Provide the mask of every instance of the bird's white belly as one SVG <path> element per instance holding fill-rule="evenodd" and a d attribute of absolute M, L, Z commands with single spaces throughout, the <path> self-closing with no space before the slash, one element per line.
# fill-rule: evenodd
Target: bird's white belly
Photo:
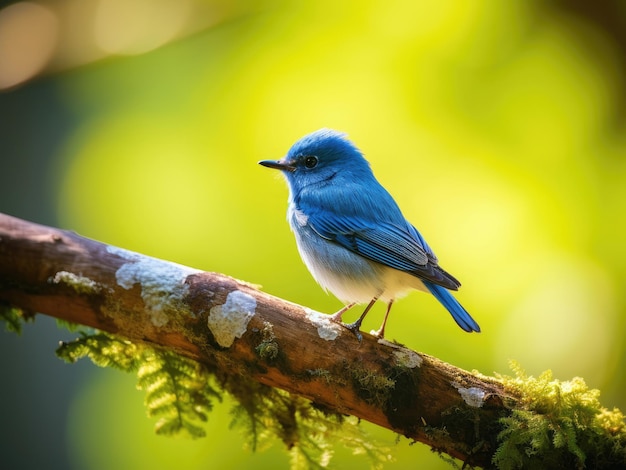
<path fill-rule="evenodd" d="M 377 297 L 385 301 L 393 300 L 402 296 L 412 289 L 427 290 L 421 281 L 416 277 L 409 274 L 369 260 L 337 244 L 322 238 L 307 227 L 305 230 L 295 231 L 298 248 L 302 258 L 315 280 L 323 287 L 345 303 L 366 303 Z"/>

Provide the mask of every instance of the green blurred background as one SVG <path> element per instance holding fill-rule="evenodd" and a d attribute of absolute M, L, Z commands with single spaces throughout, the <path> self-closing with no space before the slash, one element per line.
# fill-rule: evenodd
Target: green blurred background
<path fill-rule="evenodd" d="M 602 403 L 626 410 L 625 282 L 626 278 L 626 4 L 618 1 L 404 1 L 336 2 L 168 0 L 60 0 L 52 2 L 0 2 L 0 212 L 72 230 L 94 239 L 205 270 L 222 272 L 263 286 L 265 291 L 324 312 L 336 311 L 341 305 L 317 286 L 301 262 L 285 218 L 287 188 L 279 176 L 255 163 L 262 158 L 280 158 L 298 137 L 324 126 L 346 131 L 370 161 L 375 173 L 439 255 L 441 265 L 464 282 L 458 297 L 483 328 L 482 334 L 465 334 L 431 296 L 415 293 L 395 305 L 386 336 L 466 369 L 507 373 L 509 359 L 516 359 L 532 375 L 551 368 L 559 380 L 581 375 L 591 387 L 602 389 Z M 244 438 L 229 428 L 229 402 L 217 406 L 207 426 L 208 438 L 195 441 L 155 437 L 133 377 L 82 363 L 68 367 L 53 356 L 57 341 L 74 337 L 42 316 L 20 336 L 0 332 L 0 417 L 0 451 L 4 468 L 91 469 L 130 468 L 287 468 L 289 457 L 280 444 L 261 452 L 242 451 Z M 396 460 L 386 468 L 450 468 L 427 448 L 366 425 L 374 436 L 390 446 Z M 338 468 L 369 463 L 339 448 L 333 464 Z M 363 329 L 378 328 L 384 308 L 377 305 Z"/>

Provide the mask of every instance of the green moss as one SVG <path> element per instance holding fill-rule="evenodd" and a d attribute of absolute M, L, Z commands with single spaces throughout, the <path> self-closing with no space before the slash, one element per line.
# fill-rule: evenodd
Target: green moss
<path fill-rule="evenodd" d="M 0 301 L 0 321 L 4 321 L 6 330 L 14 333 L 21 334 L 22 330 L 22 326 L 25 321 L 29 318 L 22 309 L 13 306 Z"/>
<path fill-rule="evenodd" d="M 395 380 L 374 371 L 359 367 L 353 367 L 348 371 L 351 375 L 354 389 L 357 395 L 366 402 L 380 408 L 384 409 L 396 384 Z"/>
<path fill-rule="evenodd" d="M 156 433 L 168 435 L 182 435 L 194 438 L 205 436 L 203 424 L 208 420 L 215 401 L 220 401 L 224 393 L 231 395 L 237 403 L 232 410 L 232 426 L 241 429 L 252 449 L 262 449 L 275 443 L 277 438 L 288 448 L 293 468 L 325 467 L 334 453 L 334 448 L 338 442 L 355 454 L 368 456 L 374 468 L 391 459 L 389 450 L 367 436 L 354 418 L 348 418 L 316 406 L 308 400 L 262 384 L 252 379 L 243 370 L 237 374 L 238 365 L 223 364 L 218 368 L 211 368 L 171 352 L 128 341 L 106 333 L 83 334 L 76 341 L 60 344 L 57 355 L 70 363 L 87 356 L 97 365 L 137 373 L 139 389 L 145 392 L 145 403 L 148 415 L 157 419 Z M 258 353 L 268 359 L 272 357 L 270 345 L 276 341 L 270 324 L 265 326 Z M 371 375 L 362 379 L 369 388 L 378 389 L 380 380 Z M 330 373 L 319 370 L 311 376 L 328 377 Z"/>
<path fill-rule="evenodd" d="M 333 375 L 330 370 L 324 369 L 319 368 L 317 369 L 308 370 L 309 377 L 314 378 L 320 378 L 324 379 L 327 384 L 334 382 Z"/>
<path fill-rule="evenodd" d="M 328 413 L 314 406 L 306 399 L 294 396 L 280 390 L 264 386 L 255 382 L 244 388 L 233 392 L 239 404 L 233 411 L 233 425 L 242 429 L 247 437 L 254 436 L 254 439 L 249 441 L 252 449 L 262 449 L 271 444 L 273 439 L 277 437 L 286 445 L 290 454 L 292 468 L 319 468 L 326 467 L 333 455 L 336 443 L 340 443 L 357 455 L 367 455 L 373 467 L 378 468 L 391 458 L 388 449 L 367 436 L 359 426 L 356 418 L 346 417 L 336 413 Z"/>
<path fill-rule="evenodd" d="M 512 364 L 516 377 L 500 377 L 505 386 L 520 398 L 516 407 L 509 416 L 501 419 L 503 429 L 498 436 L 499 446 L 492 461 L 499 469 L 581 468 L 610 467 L 614 464 L 626 466 L 626 426 L 623 414 L 618 409 L 608 410 L 600 405 L 598 390 L 588 388 L 583 379 L 577 378 L 563 382 L 553 379 L 551 371 L 544 372 L 537 378 L 527 376 L 518 364 Z"/>
<path fill-rule="evenodd" d="M 278 357 L 279 351 L 279 346 L 276 340 L 271 323 L 268 322 L 264 322 L 264 327 L 261 331 L 262 337 L 262 341 L 255 349 L 261 358 L 269 362 L 273 361 Z"/>

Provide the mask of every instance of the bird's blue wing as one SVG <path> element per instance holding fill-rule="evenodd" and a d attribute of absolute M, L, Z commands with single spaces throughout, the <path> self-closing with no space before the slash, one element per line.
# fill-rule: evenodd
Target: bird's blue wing
<path fill-rule="evenodd" d="M 417 230 L 407 222 L 403 226 L 382 221 L 373 222 L 357 216 L 338 216 L 330 211 L 318 211 L 307 213 L 307 222 L 318 235 L 339 244 L 353 252 L 371 260 L 408 273 L 446 288 L 456 290 L 461 285 L 458 281 L 438 266 L 436 258 Z"/>

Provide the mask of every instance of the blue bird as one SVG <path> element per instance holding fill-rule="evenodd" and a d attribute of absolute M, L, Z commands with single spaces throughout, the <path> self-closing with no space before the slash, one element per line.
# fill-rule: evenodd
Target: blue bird
<path fill-rule="evenodd" d="M 460 288 L 460 282 L 440 267 L 437 258 L 422 236 L 412 224 L 406 220 L 392 196 L 376 180 L 367 161 L 345 134 L 329 129 L 321 129 L 298 140 L 281 160 L 262 160 L 259 164 L 282 171 L 287 180 L 290 192 L 287 219 L 295 236 L 300 256 L 315 279 L 325 290 L 332 293 L 346 305 L 330 318 L 340 324 L 344 313 L 357 304 L 369 302 L 362 314 L 354 323 L 345 325 L 361 340 L 360 327 L 363 320 L 376 301 L 380 299 L 387 302 L 387 309 L 382 325 L 375 335 L 382 339 L 391 307 L 395 300 L 413 289 L 430 292 L 445 306 L 459 326 L 467 332 L 480 332 L 480 327 L 449 291 Z"/>

